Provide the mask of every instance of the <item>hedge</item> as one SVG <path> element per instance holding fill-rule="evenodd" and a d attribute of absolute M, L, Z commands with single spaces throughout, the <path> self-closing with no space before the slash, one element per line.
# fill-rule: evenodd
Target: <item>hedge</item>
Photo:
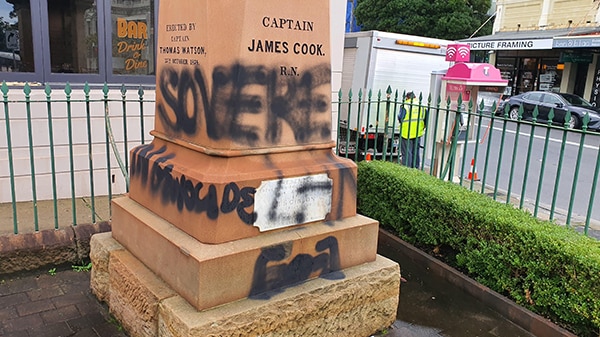
<path fill-rule="evenodd" d="M 538 219 L 526 212 L 455 184 L 432 177 L 424 172 L 385 161 L 359 162 L 358 169 L 357 202 L 358 212 L 379 221 L 381 226 L 398 234 L 402 239 L 422 247 L 443 247 L 455 253 L 455 267 L 466 272 L 480 283 L 510 298 L 520 305 L 552 320 L 581 336 L 599 336 L 600 328 L 600 242 L 566 227 Z"/>

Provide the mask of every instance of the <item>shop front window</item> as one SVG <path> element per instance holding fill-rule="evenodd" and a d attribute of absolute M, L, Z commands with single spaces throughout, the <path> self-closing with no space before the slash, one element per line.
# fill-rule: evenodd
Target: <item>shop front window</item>
<path fill-rule="evenodd" d="M 559 63 L 558 59 L 543 59 L 540 64 L 539 85 L 539 90 L 544 91 L 559 92 L 562 77 L 562 73 L 563 65 Z"/>
<path fill-rule="evenodd" d="M 514 88 L 516 80 L 516 67 L 515 63 L 517 58 L 498 57 L 496 61 L 496 66 L 500 71 L 502 78 L 508 81 L 507 86 L 506 86 L 503 94 L 509 96 L 514 94 L 515 88 Z"/>
<path fill-rule="evenodd" d="M 32 32 L 31 9 L 29 0 L 0 0 L 0 72 L 35 72 Z"/>
<path fill-rule="evenodd" d="M 114 75 L 155 75 L 154 48 L 154 0 L 113 0 L 111 6 L 112 38 L 112 70 Z"/>
<path fill-rule="evenodd" d="M 51 72 L 56 73 L 99 73 L 98 50 L 98 21 L 95 1 L 89 0 L 48 0 L 48 20 Z"/>

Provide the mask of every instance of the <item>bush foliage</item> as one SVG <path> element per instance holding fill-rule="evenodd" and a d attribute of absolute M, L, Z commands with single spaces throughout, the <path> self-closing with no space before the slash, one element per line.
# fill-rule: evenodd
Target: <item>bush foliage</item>
<path fill-rule="evenodd" d="M 456 253 L 455 267 L 465 271 L 478 282 L 512 299 L 518 304 L 550 319 L 581 336 L 599 336 L 600 327 L 600 242 L 562 226 L 535 218 L 524 211 L 493 200 L 486 196 L 452 183 L 440 180 L 421 171 L 382 161 L 360 162 L 358 168 L 358 211 L 362 214 L 378 220 L 383 228 L 390 229 L 406 241 L 421 246 L 449 248 Z"/>

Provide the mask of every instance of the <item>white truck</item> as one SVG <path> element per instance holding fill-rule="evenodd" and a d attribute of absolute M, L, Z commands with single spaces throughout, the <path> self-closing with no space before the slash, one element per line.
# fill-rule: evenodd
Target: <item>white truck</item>
<path fill-rule="evenodd" d="M 364 31 L 345 34 L 342 76 L 342 102 L 340 112 L 340 127 L 338 148 L 340 155 L 360 153 L 361 160 L 368 151 L 374 157 L 381 156 L 385 150 L 391 155 L 397 155 L 398 127 L 392 129 L 396 116 L 396 109 L 400 107 L 393 104 L 397 94 L 398 103 L 402 101 L 404 92 L 413 91 L 417 97 L 414 102 L 418 105 L 419 93 L 423 98 L 423 104 L 427 104 L 433 72 L 448 69 L 452 64 L 445 60 L 447 45 L 455 43 L 454 41 L 378 31 Z M 370 90 L 372 94 L 371 99 L 376 103 L 380 92 L 382 101 L 387 100 L 386 93 L 388 87 L 392 89 L 391 98 L 392 103 L 389 111 L 375 111 L 376 105 L 369 109 L 367 104 L 357 104 L 359 91 L 362 91 L 362 102 L 366 101 Z M 352 102 L 347 101 L 351 89 Z"/>

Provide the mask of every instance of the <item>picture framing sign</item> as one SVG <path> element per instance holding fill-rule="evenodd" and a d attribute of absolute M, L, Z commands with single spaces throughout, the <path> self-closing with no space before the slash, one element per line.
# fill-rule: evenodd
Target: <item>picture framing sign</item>
<path fill-rule="evenodd" d="M 551 49 L 553 48 L 553 39 L 504 39 L 502 40 L 474 41 L 465 42 L 470 46 L 470 50 L 528 50 Z"/>

